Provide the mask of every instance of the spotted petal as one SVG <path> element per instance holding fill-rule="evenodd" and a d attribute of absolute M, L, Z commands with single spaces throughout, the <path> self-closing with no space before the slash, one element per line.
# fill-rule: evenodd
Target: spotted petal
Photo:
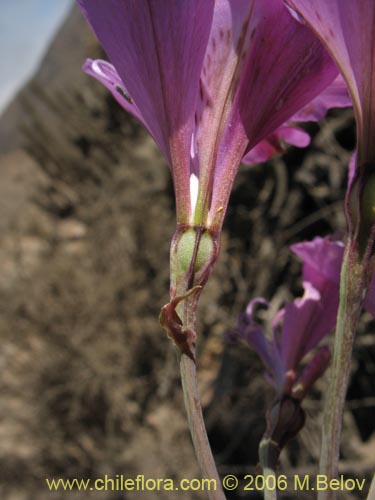
<path fill-rule="evenodd" d="M 262 140 L 279 128 L 299 110 L 323 91 L 336 78 L 338 71 L 324 47 L 308 28 L 293 18 L 280 0 L 256 0 L 238 1 L 220 0 L 220 4 L 226 7 L 227 11 L 232 12 L 232 33 L 229 60 L 217 62 L 223 48 L 220 43 L 220 28 L 216 40 L 216 50 L 209 51 L 211 63 L 222 74 L 221 79 L 226 82 L 225 91 L 215 92 L 216 87 L 205 84 L 203 90 L 214 102 L 217 96 L 225 102 L 218 126 L 220 144 L 216 149 L 214 161 L 216 162 L 212 193 L 211 215 L 214 219 L 218 210 L 227 205 L 229 192 L 226 186 L 231 185 L 242 157 Z M 221 43 L 225 43 L 225 29 Z"/>

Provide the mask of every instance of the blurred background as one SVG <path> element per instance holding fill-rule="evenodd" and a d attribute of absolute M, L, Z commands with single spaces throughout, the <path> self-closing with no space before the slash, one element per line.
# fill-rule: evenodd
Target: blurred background
<path fill-rule="evenodd" d="M 18 0 L 14 2 L 7 0 L 0 0 L 0 6 L 2 14 L 0 21 L 0 43 L 3 50 L 3 55 L 1 60 L 0 103 L 0 111 L 4 109 L 9 101 L 20 88 L 25 81 L 33 74 L 57 29 L 72 6 L 73 0 L 62 0 L 51 2 L 44 0 Z"/>
<path fill-rule="evenodd" d="M 0 42 L 3 49 L 0 86 L 0 226 L 1 234 L 0 261 L 0 497 L 6 500 L 83 499 L 90 498 L 171 499 L 175 496 L 166 492 L 48 492 L 45 477 L 81 478 L 122 475 L 169 478 L 200 477 L 187 428 L 175 351 L 158 324 L 159 308 L 168 301 L 168 251 L 175 224 L 173 190 L 169 171 L 150 137 L 116 103 L 101 85 L 81 72 L 84 58 L 105 56 L 70 0 L 1 0 Z M 264 413 L 273 398 L 257 356 L 244 346 L 226 343 L 224 333 L 236 326 L 238 314 L 252 297 L 263 296 L 276 307 L 302 292 L 299 261 L 288 250 L 290 243 L 345 230 L 343 203 L 348 161 L 355 144 L 353 111 L 349 110 L 332 111 L 322 123 L 307 126 L 314 139 L 307 150 L 290 149 L 285 156 L 258 166 L 241 168 L 234 187 L 224 229 L 220 261 L 201 299 L 199 342 L 199 380 L 208 432 L 221 474 L 245 475 L 256 472 L 258 443 L 265 428 Z M 340 471 L 350 477 L 370 478 L 374 468 L 375 444 L 375 326 L 364 314 L 356 344 L 352 380 L 348 395 Z M 281 474 L 315 474 L 319 451 L 322 399 L 328 381 L 324 377 L 304 404 L 309 419 L 299 437 L 291 442 L 281 457 Z M 315 493 L 286 491 L 280 499 L 315 499 Z M 236 491 L 227 499 L 260 498 L 255 493 Z M 205 499 L 204 492 L 179 493 L 180 499 Z M 341 494 L 340 499 L 364 498 L 364 494 Z"/>

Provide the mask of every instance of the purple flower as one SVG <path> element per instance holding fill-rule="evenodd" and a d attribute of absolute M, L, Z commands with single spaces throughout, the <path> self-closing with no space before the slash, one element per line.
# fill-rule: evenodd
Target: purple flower
<path fill-rule="evenodd" d="M 290 248 L 303 261 L 302 275 L 304 295 L 289 303 L 275 315 L 272 324 L 272 340 L 268 339 L 263 329 L 254 318 L 254 310 L 257 305 L 269 305 L 264 299 L 259 298 L 251 300 L 245 312 L 240 318 L 237 332 L 258 354 L 265 365 L 269 379 L 275 387 L 278 397 L 285 395 L 301 400 L 315 381 L 325 371 L 330 359 L 329 350 L 327 346 L 320 347 L 307 364 L 304 370 L 300 370 L 301 364 L 306 356 L 317 347 L 320 342 L 335 327 L 339 297 L 340 275 L 345 246 L 341 241 L 328 238 L 317 237 L 311 241 L 295 244 Z M 364 304 L 365 309 L 375 317 L 375 277 L 373 277 Z"/>
<path fill-rule="evenodd" d="M 371 0 L 305 0 L 285 0 L 287 4 L 297 12 L 310 26 L 322 41 L 330 52 L 345 79 L 352 97 L 357 123 L 357 154 L 350 175 L 347 199 L 347 210 L 350 227 L 350 236 L 354 239 L 359 241 L 361 246 L 366 246 L 370 238 L 369 246 L 374 238 L 374 234 L 370 237 L 372 227 L 374 223 L 374 203 L 373 194 L 375 178 L 375 23 L 375 2 Z"/>
<path fill-rule="evenodd" d="M 289 440 L 298 434 L 305 421 L 305 415 L 301 402 L 313 384 L 325 372 L 330 360 L 330 351 L 327 345 L 319 347 L 319 343 L 335 326 L 339 298 L 340 274 L 345 247 L 342 242 L 328 238 L 317 237 L 310 242 L 305 242 L 293 245 L 291 250 L 303 260 L 302 268 L 304 296 L 291 302 L 275 315 L 272 326 L 273 340 L 267 339 L 262 328 L 254 319 L 254 306 L 259 303 L 266 304 L 263 299 L 256 299 L 250 303 L 244 315 L 240 319 L 237 332 L 259 355 L 265 364 L 268 377 L 275 389 L 276 395 L 275 400 L 267 412 L 267 426 L 260 445 L 260 453 L 271 464 L 276 467 L 281 450 Z M 370 286 L 364 301 L 364 308 L 375 317 L 375 278 L 373 274 Z M 300 365 L 309 354 L 308 361 L 302 370 Z"/>
<path fill-rule="evenodd" d="M 286 149 L 286 145 L 292 145 L 298 147 L 307 147 L 310 143 L 310 135 L 296 124 L 305 122 L 321 120 L 332 107 L 347 107 L 352 106 L 352 102 L 348 92 L 346 84 L 340 74 L 321 94 L 305 106 L 280 127 L 259 143 L 246 154 L 242 161 L 243 163 L 251 165 L 255 163 L 260 163 L 265 161 L 277 154 L 284 153 Z"/>
<path fill-rule="evenodd" d="M 260 356 L 266 367 L 269 378 L 274 386 L 279 399 L 285 395 L 298 399 L 302 399 L 315 380 L 322 374 L 328 365 L 330 358 L 329 350 L 326 346 L 319 349 L 303 371 L 299 370 L 301 363 L 307 354 L 316 348 L 319 343 L 334 327 L 337 315 L 339 278 L 344 246 L 341 242 L 316 237 L 313 241 L 300 243 L 292 246 L 293 252 L 303 260 L 303 278 L 304 296 L 288 303 L 277 313 L 272 322 L 272 341 L 267 338 L 262 328 L 254 318 L 254 307 L 259 304 L 268 305 L 263 299 L 255 299 L 250 302 L 244 315 L 240 318 L 238 329 L 240 335 Z"/>
<path fill-rule="evenodd" d="M 266 367 L 267 377 L 275 389 L 275 398 L 267 413 L 267 426 L 260 444 L 260 453 L 263 463 L 267 463 L 273 467 L 277 466 L 280 453 L 287 442 L 299 433 L 305 422 L 305 414 L 301 404 L 304 397 L 315 382 L 325 371 L 330 361 L 330 349 L 325 345 L 319 347 L 319 343 L 335 326 L 339 299 L 340 271 L 344 254 L 344 243 L 332 239 L 318 237 L 310 242 L 305 242 L 293 245 L 291 250 L 303 260 L 302 274 L 304 293 L 302 297 L 288 303 L 273 318 L 271 329 L 272 333 L 271 338 L 267 337 L 262 326 L 254 318 L 254 308 L 259 305 L 268 306 L 264 299 L 258 298 L 251 301 L 244 314 L 240 317 L 237 330 L 233 333 L 236 339 L 241 338 L 253 349 L 257 352 Z M 364 305 L 371 314 L 375 315 L 375 279 L 373 278 Z M 304 369 L 300 367 L 307 357 Z"/>
<path fill-rule="evenodd" d="M 84 69 L 107 86 L 120 104 L 142 122 L 155 139 L 169 164 L 173 175 L 177 209 L 177 220 L 180 225 L 201 225 L 219 231 L 222 224 L 235 174 L 243 157 L 253 150 L 253 158 L 263 158 L 272 153 L 267 145 L 283 140 L 293 144 L 306 145 L 308 138 L 304 132 L 284 124 L 292 120 L 300 121 L 297 113 L 312 101 L 331 84 L 337 75 L 337 68 L 321 44 L 308 28 L 293 18 L 281 0 L 77 0 L 80 6 L 112 62 L 87 60 Z M 336 93 L 332 100 L 327 96 L 326 108 L 341 102 Z"/>
<path fill-rule="evenodd" d="M 260 304 L 268 305 L 264 299 L 255 299 L 250 302 L 245 313 L 240 317 L 236 335 L 247 342 L 258 354 L 266 367 L 267 377 L 275 388 L 275 398 L 267 413 L 267 426 L 259 447 L 259 451 L 262 463 L 275 468 L 281 451 L 288 441 L 297 435 L 305 423 L 305 415 L 301 402 L 313 384 L 325 371 L 330 361 L 330 351 L 328 346 L 317 347 L 319 343 L 334 327 L 337 313 L 339 296 L 339 279 L 344 247 L 341 242 L 316 237 L 313 241 L 292 245 L 292 251 L 302 259 L 303 263 L 302 275 L 304 292 L 303 296 L 288 303 L 274 316 L 271 327 L 272 333 L 270 340 L 265 334 L 264 330 L 254 317 L 254 307 Z M 302 370 L 301 364 L 310 353 L 308 361 Z"/>

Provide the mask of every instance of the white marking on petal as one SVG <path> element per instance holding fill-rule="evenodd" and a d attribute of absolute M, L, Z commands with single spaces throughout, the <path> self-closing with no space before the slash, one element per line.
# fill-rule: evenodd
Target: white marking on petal
<path fill-rule="evenodd" d="M 195 211 L 198 196 L 199 180 L 197 176 L 193 173 L 190 176 L 190 190 L 191 210 L 193 214 Z"/>
<path fill-rule="evenodd" d="M 306 22 L 300 14 L 290 6 L 288 5 L 286 5 L 286 7 L 294 19 L 300 23 L 301 24 L 306 25 Z"/>
<path fill-rule="evenodd" d="M 95 60 L 90 62 L 90 66 L 91 70 L 97 75 L 102 83 L 104 83 L 103 80 L 104 80 L 114 87 L 114 88 L 123 98 L 127 100 L 129 104 L 133 104 L 134 102 L 127 92 L 123 85 L 123 83 L 120 78 L 113 66 L 109 63 L 105 61 L 101 60 Z"/>
<path fill-rule="evenodd" d="M 100 76 L 108 80 L 108 75 L 105 73 L 104 73 L 98 60 L 94 60 L 91 65 L 94 72 L 98 74 Z"/>
<path fill-rule="evenodd" d="M 195 132 L 193 132 L 191 140 L 190 153 L 191 159 L 194 160 L 196 156 L 196 143 Z"/>

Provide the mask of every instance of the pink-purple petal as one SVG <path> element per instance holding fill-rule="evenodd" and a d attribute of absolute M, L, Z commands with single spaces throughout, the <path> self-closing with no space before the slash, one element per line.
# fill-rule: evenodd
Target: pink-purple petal
<path fill-rule="evenodd" d="M 316 347 L 321 340 L 329 333 L 333 330 L 336 320 L 339 296 L 337 287 L 330 282 L 326 283 L 321 291 L 316 290 L 309 282 L 304 282 L 305 293 L 303 297 L 287 304 L 285 308 L 285 315 L 280 340 L 281 344 L 281 357 L 283 361 L 285 371 L 296 368 L 307 353 Z"/>
<path fill-rule="evenodd" d="M 243 157 L 242 162 L 247 165 L 253 165 L 259 163 L 263 163 L 274 156 L 282 151 L 281 147 L 278 141 L 276 143 L 274 135 L 272 135 L 259 143 L 253 148 Z"/>
<path fill-rule="evenodd" d="M 339 67 L 348 85 L 356 111 L 359 140 L 359 157 L 361 161 L 366 161 L 370 158 L 375 160 L 375 35 L 375 2 L 371 0 L 359 0 L 355 2 L 351 0 L 286 0 L 287 4 L 294 9 L 302 16 L 324 43 Z"/>
<path fill-rule="evenodd" d="M 306 342 L 310 335 L 310 330 L 311 322 L 317 314 L 321 315 L 320 295 L 318 291 L 307 283 L 304 296 L 286 304 L 282 328 L 282 332 L 279 339 L 281 356 L 283 363 L 284 372 L 295 369 L 305 354 Z"/>
<path fill-rule="evenodd" d="M 303 399 L 312 386 L 316 381 L 319 378 L 323 375 L 328 366 L 331 359 L 331 355 L 330 350 L 328 346 L 321 346 L 317 351 L 313 357 L 306 366 L 299 377 L 298 377 L 294 386 L 292 389 L 292 396 L 298 399 Z"/>
<path fill-rule="evenodd" d="M 318 289 L 321 289 L 325 282 L 330 282 L 339 287 L 341 267 L 345 246 L 341 241 L 327 238 L 316 237 L 311 241 L 303 242 L 292 245 L 291 249 L 303 262 L 303 281 L 309 282 Z"/>
<path fill-rule="evenodd" d="M 352 107 L 352 100 L 348 91 L 347 85 L 341 75 L 339 75 L 332 84 L 327 87 L 321 94 L 305 106 L 292 117 L 290 121 L 301 122 L 318 121 L 325 117 L 328 111 L 333 108 L 337 108 Z"/>
<path fill-rule="evenodd" d="M 345 82 L 340 74 L 323 92 L 291 117 L 286 124 L 275 131 L 249 151 L 244 157 L 242 163 L 250 165 L 265 162 L 274 155 L 285 152 L 285 145 L 279 140 L 282 139 L 287 144 L 302 148 L 308 146 L 311 140 L 309 134 L 300 128 L 295 126 L 291 126 L 290 123 L 297 122 L 320 121 L 330 109 L 335 108 L 349 107 L 353 105 Z"/>
<path fill-rule="evenodd" d="M 259 305 L 263 305 L 268 306 L 268 302 L 261 298 L 256 298 L 249 302 L 249 303 L 244 314 L 239 317 L 238 330 L 240 337 L 252 347 L 258 354 L 269 371 L 272 373 L 274 366 L 274 360 L 270 351 L 271 347 L 269 342 L 266 337 L 263 328 L 258 324 L 254 318 L 254 314 L 255 308 Z"/>
<path fill-rule="evenodd" d="M 189 192 L 191 140 L 194 126 L 194 114 L 196 106 L 201 69 L 211 26 L 214 4 L 214 0 L 186 0 L 182 1 L 166 0 L 78 0 L 79 5 L 125 85 L 130 97 L 135 103 L 153 136 L 166 155 L 173 172 L 179 222 L 188 220 L 190 213 L 190 196 Z"/>
<path fill-rule="evenodd" d="M 301 399 L 305 396 L 306 392 L 327 367 L 330 357 L 328 347 L 320 348 L 307 365 L 304 371 L 299 376 L 301 364 L 308 353 L 314 351 L 323 338 L 335 328 L 339 299 L 339 277 L 343 254 L 343 246 L 332 239 L 315 238 L 312 242 L 303 242 L 293 246 L 293 251 L 303 260 L 303 284 L 304 292 L 303 296 L 287 303 L 284 308 L 280 309 L 274 317 L 272 323 L 273 340 L 267 342 L 263 332 L 253 318 L 254 307 L 259 303 L 260 299 L 251 301 L 246 312 L 239 323 L 239 330 L 243 334 L 250 325 L 249 345 L 259 354 L 266 366 L 273 383 L 279 396 L 286 394 Z M 375 282 L 372 282 L 373 292 L 375 296 Z M 373 303 L 369 304 L 367 308 L 374 307 L 375 297 Z"/>
<path fill-rule="evenodd" d="M 296 126 L 283 126 L 278 129 L 272 134 L 271 134 L 264 140 L 259 143 L 244 156 L 242 163 L 250 165 L 257 163 L 261 163 L 266 161 L 275 155 L 280 153 L 284 153 L 287 145 L 292 145 L 298 147 L 305 147 L 309 145 L 311 140 L 308 133 Z"/>
<path fill-rule="evenodd" d="M 337 69 L 324 47 L 310 31 L 307 27 L 294 20 L 280 0 L 269 0 L 257 3 L 258 7 L 259 22 L 254 26 L 255 30 L 251 47 L 246 64 L 241 76 L 240 87 L 236 104 L 249 139 L 251 147 L 277 128 L 318 95 L 337 77 Z"/>
<path fill-rule="evenodd" d="M 261 299 L 256 299 L 250 302 L 246 312 L 239 324 L 239 329 L 250 345 L 260 356 L 268 370 L 269 376 L 279 395 L 286 393 L 298 399 L 303 399 L 312 385 L 323 373 L 327 367 L 330 359 L 329 349 L 325 346 L 319 348 L 300 375 L 298 375 L 300 366 L 307 354 L 315 349 L 324 337 L 334 329 L 338 310 L 340 273 L 344 250 L 344 245 L 337 240 L 317 237 L 312 241 L 293 245 L 292 249 L 303 261 L 303 278 L 304 296 L 286 304 L 284 308 L 279 310 L 272 321 L 273 340 L 268 342 L 261 328 L 254 320 L 254 307 L 260 303 L 266 303 Z M 365 309 L 375 317 L 375 279 L 373 275 L 364 305 Z"/>
<path fill-rule="evenodd" d="M 147 128 L 147 126 L 138 108 L 130 97 L 122 81 L 113 65 L 106 61 L 102 60 L 95 60 L 87 59 L 83 65 L 83 69 L 86 73 L 102 83 L 112 94 L 113 96 L 122 107 L 136 118 Z"/>
<path fill-rule="evenodd" d="M 286 144 L 293 145 L 293 146 L 302 148 L 306 147 L 310 144 L 311 140 L 310 136 L 307 132 L 300 128 L 295 126 L 283 126 L 278 129 L 275 133 L 278 138 L 284 140 Z"/>
<path fill-rule="evenodd" d="M 233 102 L 230 112 L 225 115 L 226 121 L 217 155 L 210 216 L 215 220 L 216 211 L 227 205 L 229 194 L 227 186 L 232 184 L 238 167 L 238 153 L 242 153 L 242 157 L 262 140 L 266 138 L 287 121 L 300 109 L 322 92 L 337 76 L 338 70 L 323 46 L 310 30 L 292 17 L 286 7 L 278 0 L 257 1 L 247 2 L 252 9 L 242 21 L 244 52 L 240 46 L 236 51 L 243 60 L 240 74 L 235 73 L 231 90 L 228 96 Z M 235 93 L 233 87 L 237 83 L 237 89 Z"/>
<path fill-rule="evenodd" d="M 327 295 L 332 294 L 338 297 L 339 292 L 341 267 L 345 248 L 344 243 L 338 240 L 327 238 L 318 237 L 308 242 L 303 242 L 296 244 L 291 247 L 292 251 L 302 259 L 303 263 L 303 280 L 311 283 L 320 290 Z M 368 312 L 375 318 L 375 274 L 372 278 L 364 303 L 364 309 Z"/>
<path fill-rule="evenodd" d="M 253 26 L 259 22 L 259 0 L 216 0 L 211 31 L 203 65 L 199 89 L 199 98 L 196 113 L 196 146 L 198 153 L 200 165 L 200 198 L 204 204 L 205 193 L 211 186 L 217 171 L 218 150 L 223 134 L 230 125 L 228 121 L 247 55 L 252 42 L 252 34 Z M 227 158 L 238 167 L 246 146 L 247 140 L 244 136 L 243 145 L 237 144 L 237 151 L 227 152 Z"/>

